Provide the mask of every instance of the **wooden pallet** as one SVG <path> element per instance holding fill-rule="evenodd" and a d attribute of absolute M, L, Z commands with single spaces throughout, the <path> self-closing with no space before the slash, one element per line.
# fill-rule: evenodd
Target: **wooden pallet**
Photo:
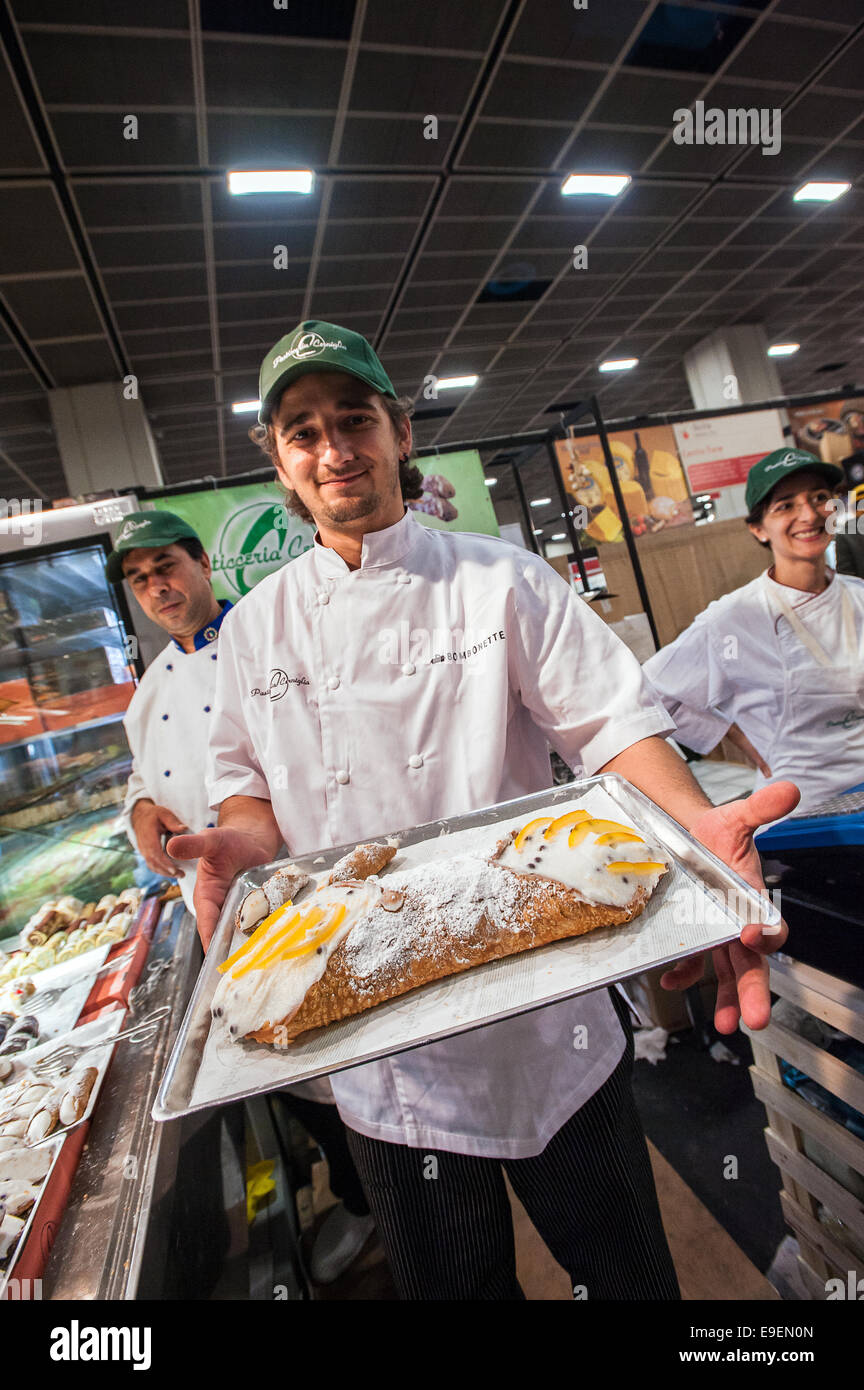
<path fill-rule="evenodd" d="M 853 1239 L 864 1253 L 864 1204 L 805 1152 L 806 1135 L 864 1178 L 864 1142 L 826 1114 L 815 1109 L 782 1082 L 779 1063 L 782 1058 L 860 1112 L 864 1113 L 864 1077 L 839 1059 L 773 1020 L 764 1031 L 749 1031 L 755 1064 L 749 1069 L 755 1092 L 765 1106 L 768 1120 L 765 1135 L 771 1157 L 781 1170 L 783 1187 L 780 1198 L 786 1222 L 799 1241 L 799 1266 L 803 1283 L 813 1299 L 826 1300 L 826 1281 L 838 1278 L 846 1285 L 851 1271 L 864 1278 L 864 1258 L 838 1234 L 818 1221 L 819 1203 L 829 1208 L 844 1224 Z M 853 985 L 782 955 L 771 957 L 770 978 L 772 992 L 806 1010 L 816 1018 L 864 1043 L 864 992 Z"/>

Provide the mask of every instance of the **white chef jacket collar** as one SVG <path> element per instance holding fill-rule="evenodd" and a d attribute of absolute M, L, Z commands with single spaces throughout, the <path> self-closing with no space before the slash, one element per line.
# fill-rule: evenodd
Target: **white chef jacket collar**
<path fill-rule="evenodd" d="M 386 565 L 400 560 L 415 544 L 422 530 L 409 508 L 397 523 L 379 530 L 367 533 L 363 536 L 360 569 Z M 320 573 L 341 574 L 349 572 L 349 567 L 335 549 L 324 546 L 316 532 L 313 552 L 316 565 Z"/>

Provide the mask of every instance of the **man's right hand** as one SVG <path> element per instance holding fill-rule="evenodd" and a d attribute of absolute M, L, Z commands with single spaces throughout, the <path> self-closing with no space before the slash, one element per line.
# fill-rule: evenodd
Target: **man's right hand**
<path fill-rule="evenodd" d="M 180 859 L 199 859 L 194 899 L 198 930 L 205 952 L 215 930 L 224 900 L 233 879 L 239 871 L 270 861 L 274 856 L 247 832 L 229 827 L 204 830 L 198 834 L 184 834 L 173 837 L 168 844 L 168 852 Z"/>
<path fill-rule="evenodd" d="M 183 871 L 166 853 L 162 846 L 162 836 L 167 833 L 175 835 L 186 830 L 186 826 L 166 807 L 145 799 L 135 802 L 131 815 L 131 824 L 140 853 L 149 867 L 156 873 L 172 878 L 183 877 Z"/>

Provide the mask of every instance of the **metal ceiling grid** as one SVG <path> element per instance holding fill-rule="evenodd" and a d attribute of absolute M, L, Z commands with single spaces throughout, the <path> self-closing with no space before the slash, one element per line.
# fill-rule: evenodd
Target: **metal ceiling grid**
<path fill-rule="evenodd" d="M 0 491 L 60 495 L 65 488 L 47 403 L 46 389 L 135 372 L 169 482 L 246 471 L 260 460 L 230 402 L 257 394 L 257 361 L 278 335 L 304 315 L 344 321 L 373 338 L 399 390 L 418 398 L 417 442 L 434 444 L 549 425 L 559 404 L 595 392 L 609 417 L 691 405 L 681 357 L 701 337 L 720 325 L 761 319 L 772 338 L 795 336 L 803 349 L 778 365 L 785 390 L 800 393 L 853 379 L 862 357 L 858 284 L 864 255 L 864 119 L 861 114 L 864 31 L 859 0 L 676 0 L 610 0 L 576 13 L 567 0 L 440 0 L 433 6 L 396 0 L 294 0 L 287 12 L 257 0 L 65 0 L 59 21 L 55 0 L 0 0 L 0 116 L 5 134 L 0 168 Z M 671 142 L 672 112 L 699 99 L 713 105 L 781 108 L 784 140 L 781 152 Z M 316 191 L 302 200 L 231 198 L 224 184 L 227 166 L 314 166 Z M 561 199 L 562 176 L 572 168 L 628 171 L 634 181 L 618 199 Z M 791 195 L 804 176 L 849 178 L 855 186 L 837 206 L 798 206 Z M 480 372 L 478 388 L 431 402 L 422 397 L 424 377 Z M 596 365 L 612 353 L 639 355 L 639 368 L 623 377 L 600 375 Z M 572 269 L 572 247 L 588 246 L 588 271 Z M 423 139 L 424 117 L 437 117 L 437 139 Z M 138 117 L 138 139 L 122 137 L 128 115 Z M 275 245 L 286 247 L 284 269 L 272 268 Z"/>

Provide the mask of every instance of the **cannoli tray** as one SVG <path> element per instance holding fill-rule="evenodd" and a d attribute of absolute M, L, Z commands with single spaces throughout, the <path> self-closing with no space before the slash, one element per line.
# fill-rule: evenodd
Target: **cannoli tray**
<path fill-rule="evenodd" d="M 0 1202 L 4 1193 L 13 1192 L 20 1194 L 25 1185 L 32 1189 L 33 1203 L 22 1217 L 4 1215 L 0 1224 L 0 1299 L 6 1298 L 9 1282 L 22 1255 L 34 1225 L 41 1200 L 48 1190 L 53 1173 L 63 1149 L 64 1139 L 62 1135 L 48 1141 L 37 1149 L 22 1155 L 19 1150 L 7 1151 L 15 1154 L 14 1161 L 3 1162 L 7 1155 L 0 1151 Z M 15 1233 L 14 1244 L 10 1249 L 6 1242 L 10 1240 L 9 1222 L 21 1223 L 20 1230 Z"/>
<path fill-rule="evenodd" d="M 16 1142 L 20 1147 L 30 1149 L 49 1144 L 87 1121 L 91 1116 L 113 1054 L 116 1036 L 120 1031 L 126 1016 L 126 1009 L 119 1007 L 83 1024 L 64 1035 L 42 1043 L 9 1059 L 13 1064 L 12 1072 L 0 1085 L 0 1134 L 2 1134 L 2 1117 L 4 1109 L 4 1093 L 8 1096 L 25 1075 L 35 1075 L 40 1082 L 50 1085 L 60 1092 L 86 1068 L 95 1070 L 84 1107 L 76 1118 L 64 1124 L 59 1118 L 51 1132 L 42 1138 L 22 1136 Z M 62 1073 L 39 1070 L 40 1062 L 49 1065 L 66 1048 L 81 1050 L 81 1057 L 68 1057 L 68 1070 Z M 0 1151 L 0 1167 L 4 1155 Z"/>
<path fill-rule="evenodd" d="M 89 996 L 94 982 L 110 950 L 110 945 L 104 945 L 71 960 L 48 968 L 31 978 L 36 991 L 20 999 L 15 1006 L 19 1015 L 31 1015 L 37 1019 L 39 1031 L 38 1036 L 40 1042 L 52 1040 L 74 1028 Z"/>
<path fill-rule="evenodd" d="M 465 853 L 489 855 L 509 829 L 545 812 L 558 817 L 578 808 L 629 825 L 662 851 L 670 866 L 641 914 L 633 920 L 492 961 L 414 989 L 366 1011 L 303 1034 L 295 1041 L 278 1047 L 247 1040 L 233 1041 L 211 1025 L 211 1001 L 221 977 L 219 967 L 246 938 L 235 929 L 235 913 L 250 890 L 261 885 L 280 865 L 264 865 L 239 875 L 230 889 L 180 1030 L 152 1112 L 155 1120 L 165 1120 L 369 1062 L 599 988 L 734 939 L 748 922 L 761 922 L 767 930 L 779 930 L 780 915 L 769 899 L 746 883 L 645 796 L 617 775 L 606 774 L 550 789 L 462 816 L 392 833 L 400 848 L 380 878 L 383 887 L 390 872 Z M 326 881 L 331 868 L 353 844 L 294 858 L 291 862 L 312 877 L 297 906 Z"/>

